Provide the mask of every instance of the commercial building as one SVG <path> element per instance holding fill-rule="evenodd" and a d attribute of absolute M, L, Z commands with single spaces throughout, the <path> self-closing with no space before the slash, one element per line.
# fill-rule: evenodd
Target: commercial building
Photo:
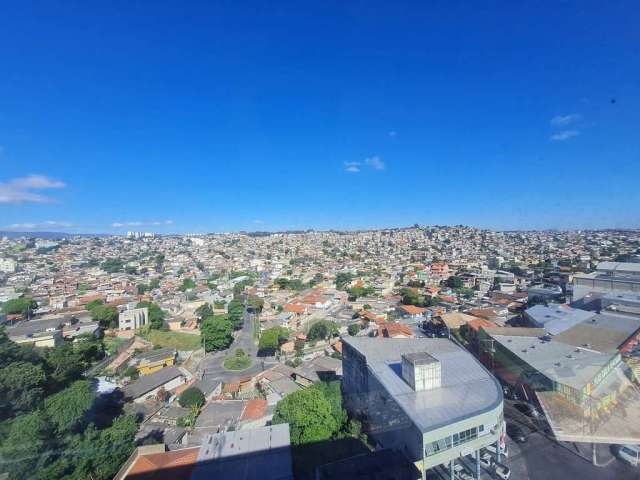
<path fill-rule="evenodd" d="M 136 308 L 123 311 L 119 315 L 119 330 L 123 331 L 126 330 L 135 330 L 145 325 L 148 321 L 148 307 L 142 308 Z"/>
<path fill-rule="evenodd" d="M 403 455 L 412 462 L 425 478 L 427 470 L 444 464 L 453 471 L 456 460 L 468 455 L 479 455 L 480 448 L 499 443 L 503 437 L 503 400 L 501 385 L 470 353 L 448 339 L 389 339 L 358 337 L 343 338 L 343 389 L 345 405 L 351 414 L 362 420 L 364 428 L 379 447 L 393 450 Z"/>
<path fill-rule="evenodd" d="M 640 292 L 640 263 L 606 262 L 600 262 L 596 268 L 596 271 L 588 274 L 577 274 L 573 276 L 572 293 L 572 298 L 574 302 L 581 299 L 590 293 L 594 292 L 599 293 L 611 293 L 622 294 L 629 293 L 638 295 Z"/>
<path fill-rule="evenodd" d="M 603 339 L 601 343 L 607 346 L 606 351 L 597 351 L 585 338 L 586 329 L 599 333 L 590 326 L 591 320 L 587 320 L 555 337 L 547 336 L 543 329 L 509 328 L 484 328 L 480 330 L 481 358 L 503 382 L 518 390 L 527 400 L 539 402 L 557 440 L 593 443 L 640 443 L 640 424 L 626 420 L 640 416 L 640 395 L 630 380 L 630 369 L 621 360 L 621 354 Z M 601 330 L 606 327 L 607 319 L 596 318 Z M 609 322 L 610 336 L 615 344 L 615 329 Z M 575 346 L 576 340 L 586 343 Z M 618 339 L 628 335 L 623 333 Z M 560 339 L 574 344 L 564 343 Z"/>

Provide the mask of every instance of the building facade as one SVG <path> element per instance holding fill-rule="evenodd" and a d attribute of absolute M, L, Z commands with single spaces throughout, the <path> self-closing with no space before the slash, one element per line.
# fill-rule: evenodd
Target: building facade
<path fill-rule="evenodd" d="M 352 415 L 362 420 L 363 427 L 380 448 L 387 448 L 403 454 L 426 477 L 426 471 L 442 464 L 452 470 L 455 461 L 465 456 L 478 456 L 481 448 L 491 445 L 499 447 L 504 432 L 502 390 L 496 379 L 469 353 L 448 339 L 386 339 L 353 337 L 343 339 L 343 392 L 345 405 Z"/>
<path fill-rule="evenodd" d="M 138 308 L 126 310 L 119 314 L 119 330 L 123 331 L 126 330 L 135 330 L 145 325 L 148 321 L 148 307 Z"/>

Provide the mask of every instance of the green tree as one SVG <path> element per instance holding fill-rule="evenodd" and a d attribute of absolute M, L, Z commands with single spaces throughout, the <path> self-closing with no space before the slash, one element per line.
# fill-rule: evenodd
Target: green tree
<path fill-rule="evenodd" d="M 345 290 L 346 286 L 353 280 L 353 277 L 351 273 L 350 273 L 341 272 L 336 275 L 335 283 L 338 290 Z"/>
<path fill-rule="evenodd" d="M 287 329 L 279 326 L 275 326 L 268 329 L 263 332 L 260 337 L 259 344 L 259 349 L 263 351 L 273 351 L 278 349 L 283 342 L 287 340 L 289 333 Z"/>
<path fill-rule="evenodd" d="M 348 334 L 352 336 L 354 336 L 361 331 L 361 325 L 358 323 L 353 323 L 348 326 Z"/>
<path fill-rule="evenodd" d="M 343 401 L 340 381 L 332 381 L 330 382 L 317 382 L 313 384 L 312 388 L 317 390 L 327 399 L 331 406 L 331 413 L 335 421 L 337 431 L 341 430 L 347 427 L 348 416 L 346 411 L 343 407 Z"/>
<path fill-rule="evenodd" d="M 66 452 L 73 457 L 67 461 L 71 464 L 73 473 L 70 478 L 77 479 L 86 479 L 105 480 L 112 479 L 126 459 L 130 456 L 135 447 L 135 438 L 138 428 L 136 417 L 132 415 L 121 415 L 115 419 L 110 427 L 103 430 L 98 430 L 93 427 L 88 427 L 83 436 L 76 439 L 74 443 L 67 447 Z"/>
<path fill-rule="evenodd" d="M 136 308 L 148 308 L 148 319 L 150 328 L 158 330 L 162 328 L 163 326 L 166 315 L 165 311 L 161 309 L 158 305 L 152 302 L 139 302 L 136 306 Z"/>
<path fill-rule="evenodd" d="M 461 278 L 456 276 L 450 276 L 446 281 L 445 283 L 447 287 L 454 289 L 461 288 L 463 287 L 463 282 Z"/>
<path fill-rule="evenodd" d="M 104 303 L 102 299 L 97 299 L 88 303 L 85 307 L 86 310 L 88 311 L 92 311 L 95 307 L 100 306 L 102 306 Z"/>
<path fill-rule="evenodd" d="M 199 322 L 201 323 L 204 319 L 208 317 L 213 316 L 213 309 L 209 303 L 204 303 L 204 304 L 200 306 L 195 310 L 195 314 L 198 319 Z"/>
<path fill-rule="evenodd" d="M 54 391 L 64 387 L 73 381 L 79 379 L 82 375 L 87 365 L 79 351 L 75 350 L 72 344 L 65 343 L 56 347 L 44 350 L 45 367 L 48 379 L 48 387 L 49 391 Z"/>
<path fill-rule="evenodd" d="M 8 364 L 0 370 L 0 415 L 5 416 L 22 412 L 27 412 L 33 410 L 42 400 L 44 396 L 46 383 L 46 375 L 42 366 L 22 361 L 17 361 Z"/>
<path fill-rule="evenodd" d="M 194 406 L 198 407 L 198 408 L 203 406 L 205 402 L 205 397 L 203 393 L 199 388 L 195 387 L 190 387 L 182 393 L 178 399 L 180 406 L 187 408 Z"/>
<path fill-rule="evenodd" d="M 231 322 L 223 315 L 207 317 L 201 325 L 201 336 L 206 352 L 221 350 L 228 348 L 231 344 L 233 340 L 233 328 Z"/>
<path fill-rule="evenodd" d="M 299 390 L 287 396 L 276 405 L 272 423 L 274 424 L 289 423 L 291 443 L 297 445 L 328 440 L 337 432 L 338 426 L 332 412 L 332 405 L 319 390 L 312 388 Z"/>
<path fill-rule="evenodd" d="M 149 289 L 151 290 L 159 288 L 160 284 L 160 280 L 156 278 L 154 279 L 152 279 L 149 284 Z"/>
<path fill-rule="evenodd" d="M 90 313 L 93 320 L 99 322 L 100 325 L 105 328 L 113 328 L 117 327 L 119 313 L 116 307 L 112 305 L 97 305 L 90 310 Z"/>
<path fill-rule="evenodd" d="M 123 271 L 124 265 L 123 261 L 117 257 L 116 259 L 108 259 L 103 262 L 100 266 L 101 269 L 107 273 L 114 273 Z"/>
<path fill-rule="evenodd" d="M 312 325 L 309 331 L 308 335 L 308 339 L 313 341 L 316 340 L 324 340 L 334 336 L 338 335 L 338 326 L 335 321 L 324 320 L 320 320 Z"/>
<path fill-rule="evenodd" d="M 2 312 L 8 315 L 20 314 L 26 317 L 31 312 L 37 309 L 37 304 L 32 298 L 28 297 L 18 298 L 9 300 L 2 305 Z"/>
<path fill-rule="evenodd" d="M 57 435 L 62 435 L 70 433 L 80 426 L 93 404 L 95 397 L 89 380 L 80 380 L 75 382 L 70 386 L 59 392 L 46 398 L 44 404 L 44 411 L 55 430 Z"/>
<path fill-rule="evenodd" d="M 190 278 L 184 278 L 182 284 L 179 288 L 180 291 L 184 292 L 188 290 L 192 289 L 196 287 L 196 283 Z"/>
<path fill-rule="evenodd" d="M 140 295 L 144 295 L 149 289 L 149 287 L 147 285 L 143 284 L 139 284 L 136 286 L 137 294 Z"/>
<path fill-rule="evenodd" d="M 37 411 L 32 413 L 17 417 L 11 424 L 10 431 L 0 447 L 0 458 L 9 459 L 13 461 L 4 461 L 3 470 L 8 473 L 10 479 L 19 479 L 32 478 L 35 471 L 47 461 L 43 456 L 43 452 L 48 452 L 51 435 L 51 428 L 42 412 Z"/>
<path fill-rule="evenodd" d="M 242 328 L 244 319 L 244 312 L 245 310 L 243 302 L 235 298 L 230 301 L 227 307 L 228 318 L 230 321 L 235 331 Z"/>

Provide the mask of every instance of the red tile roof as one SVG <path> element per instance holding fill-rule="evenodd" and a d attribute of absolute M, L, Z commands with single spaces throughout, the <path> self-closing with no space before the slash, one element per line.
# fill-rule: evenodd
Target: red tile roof
<path fill-rule="evenodd" d="M 265 415 L 267 408 L 267 401 L 263 399 L 254 399 L 249 401 L 246 405 L 244 410 L 241 416 L 240 420 L 256 420 L 261 418 Z"/>
<path fill-rule="evenodd" d="M 137 457 L 132 467 L 127 474 L 125 478 L 140 480 L 149 480 L 153 479 L 164 480 L 186 480 L 190 478 L 193 468 L 196 464 L 200 447 L 193 447 L 184 449 L 148 454 L 142 454 Z"/>

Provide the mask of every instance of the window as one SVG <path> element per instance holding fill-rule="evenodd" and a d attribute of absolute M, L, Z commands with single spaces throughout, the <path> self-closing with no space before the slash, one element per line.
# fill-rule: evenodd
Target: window
<path fill-rule="evenodd" d="M 478 437 L 478 430 L 477 426 L 472 428 L 453 435 L 453 445 L 456 446 L 470 441 Z"/>

